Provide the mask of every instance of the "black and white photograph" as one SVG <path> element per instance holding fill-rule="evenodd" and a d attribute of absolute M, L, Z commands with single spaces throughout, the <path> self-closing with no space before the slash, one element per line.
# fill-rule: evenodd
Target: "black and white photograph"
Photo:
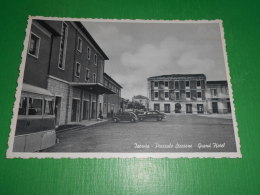
<path fill-rule="evenodd" d="M 150 157 L 155 158 L 241 158 L 240 146 L 231 81 L 228 65 L 228 57 L 224 35 L 223 21 L 219 20 L 171 20 L 124 20 L 36 17 L 29 16 L 17 89 L 15 96 L 16 100 L 14 104 L 7 158 L 146 158 Z"/>

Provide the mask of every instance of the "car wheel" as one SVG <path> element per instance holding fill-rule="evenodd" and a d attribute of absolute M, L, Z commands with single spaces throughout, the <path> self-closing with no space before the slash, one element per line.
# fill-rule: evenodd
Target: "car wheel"
<path fill-rule="evenodd" d="M 140 122 L 141 121 L 145 120 L 143 118 L 139 118 Z"/>
<path fill-rule="evenodd" d="M 157 118 L 157 121 L 161 121 L 163 119 L 161 118 Z"/>
<path fill-rule="evenodd" d="M 130 122 L 135 122 L 135 119 L 131 118 Z"/>
<path fill-rule="evenodd" d="M 120 121 L 116 118 L 115 118 L 112 120 L 116 123 Z"/>

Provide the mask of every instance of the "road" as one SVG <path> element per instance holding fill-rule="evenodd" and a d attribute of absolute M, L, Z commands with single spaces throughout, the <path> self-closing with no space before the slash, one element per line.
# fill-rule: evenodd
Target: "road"
<path fill-rule="evenodd" d="M 135 153 L 142 152 L 236 152 L 235 139 L 234 132 L 231 119 L 215 118 L 211 118 L 203 116 L 193 115 L 172 115 L 161 121 L 150 120 L 136 123 L 124 122 L 117 123 L 109 122 L 98 125 L 99 126 L 88 127 L 71 131 L 66 131 L 56 134 L 59 139 L 59 143 L 43 152 L 137 152 Z"/>

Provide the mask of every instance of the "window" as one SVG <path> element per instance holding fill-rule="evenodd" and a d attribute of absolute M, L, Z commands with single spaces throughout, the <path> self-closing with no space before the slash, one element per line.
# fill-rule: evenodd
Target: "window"
<path fill-rule="evenodd" d="M 201 81 L 199 79 L 197 82 L 197 87 L 201 87 Z"/>
<path fill-rule="evenodd" d="M 45 101 L 44 110 L 44 114 L 47 115 L 53 115 L 53 102 L 51 101 L 45 100 L 44 103 Z"/>
<path fill-rule="evenodd" d="M 33 33 L 31 33 L 30 37 L 29 48 L 28 53 L 33 56 L 37 58 L 38 58 L 39 54 L 40 40 L 40 38 L 36 35 Z"/>
<path fill-rule="evenodd" d="M 80 52 L 82 52 L 82 40 L 79 36 L 78 39 L 77 50 Z"/>
<path fill-rule="evenodd" d="M 60 69 L 64 69 L 65 67 L 66 52 L 67 44 L 68 30 L 68 26 L 64 21 L 62 24 L 61 36 L 60 45 L 59 57 L 58 66 Z"/>
<path fill-rule="evenodd" d="M 89 81 L 89 69 L 86 68 L 85 77 L 86 82 L 88 79 Z"/>
<path fill-rule="evenodd" d="M 100 77 L 99 75 L 100 81 L 100 83 L 103 83 L 104 77 L 104 60 L 100 59 L 100 64 L 99 73 Z"/>
<path fill-rule="evenodd" d="M 201 92 L 197 92 L 197 98 L 202 98 L 202 93 Z"/>
<path fill-rule="evenodd" d="M 176 100 L 179 100 L 180 98 L 180 93 L 178 92 L 176 92 Z"/>
<path fill-rule="evenodd" d="M 93 82 L 96 83 L 96 74 L 94 72 L 93 77 Z"/>
<path fill-rule="evenodd" d="M 179 89 L 179 81 L 175 81 L 175 89 Z"/>
<path fill-rule="evenodd" d="M 212 96 L 217 96 L 217 89 L 210 89 L 211 95 Z"/>
<path fill-rule="evenodd" d="M 27 98 L 25 97 L 21 97 L 19 105 L 19 108 L 18 115 L 26 115 L 27 102 Z"/>
<path fill-rule="evenodd" d="M 97 65 L 97 55 L 95 53 L 94 58 L 94 64 Z"/>
<path fill-rule="evenodd" d="M 190 99 L 191 97 L 191 96 L 190 92 L 186 92 L 186 98 Z"/>
<path fill-rule="evenodd" d="M 154 92 L 154 97 L 157 98 L 159 97 L 159 93 L 158 92 Z"/>
<path fill-rule="evenodd" d="M 190 81 L 186 81 L 185 84 L 186 88 L 189 88 L 190 86 Z"/>
<path fill-rule="evenodd" d="M 158 82 L 156 82 L 158 81 L 154 82 L 154 87 L 158 87 Z"/>
<path fill-rule="evenodd" d="M 87 47 L 87 55 L 89 61 L 91 57 L 91 51 L 89 47 Z"/>
<path fill-rule="evenodd" d="M 29 104 L 28 115 L 42 115 L 42 99 L 37 99 L 29 98 Z"/>
<path fill-rule="evenodd" d="M 78 62 L 76 62 L 75 75 L 76 77 L 80 77 L 81 64 Z"/>
<path fill-rule="evenodd" d="M 169 98 L 169 92 L 165 92 L 165 98 Z"/>
<path fill-rule="evenodd" d="M 165 87 L 169 88 L 167 87 L 169 87 L 169 82 L 167 80 L 165 83 Z"/>
<path fill-rule="evenodd" d="M 164 81 L 159 81 L 159 88 L 162 89 L 164 88 Z"/>

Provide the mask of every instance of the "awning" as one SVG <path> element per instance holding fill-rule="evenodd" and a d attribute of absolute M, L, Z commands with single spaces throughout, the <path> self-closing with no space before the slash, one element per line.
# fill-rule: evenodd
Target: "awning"
<path fill-rule="evenodd" d="M 53 94 L 49 91 L 46 89 L 35 86 L 29 84 L 23 83 L 22 86 L 22 91 L 31 93 L 43 95 L 48 96 L 53 96 Z"/>
<path fill-rule="evenodd" d="M 81 89 L 84 89 L 89 91 L 93 93 L 100 94 L 116 94 L 115 92 L 110 89 L 99 83 L 70 83 L 71 86 Z"/>

